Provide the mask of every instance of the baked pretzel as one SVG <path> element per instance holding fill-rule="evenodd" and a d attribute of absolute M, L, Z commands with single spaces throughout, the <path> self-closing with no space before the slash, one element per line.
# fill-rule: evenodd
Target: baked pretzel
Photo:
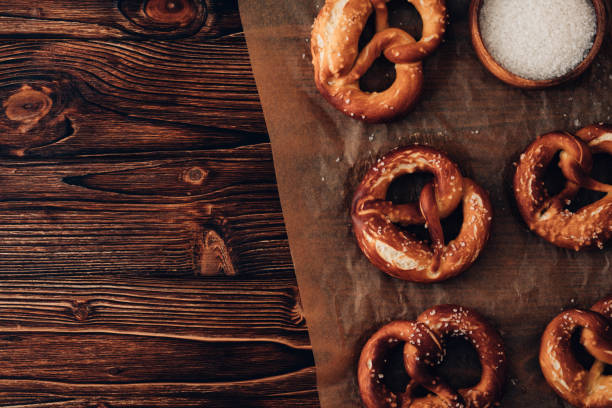
<path fill-rule="evenodd" d="M 403 30 L 388 27 L 386 0 L 327 0 L 314 22 L 311 38 L 311 51 L 314 65 L 315 83 L 319 91 L 334 107 L 348 115 L 369 122 L 379 122 L 386 121 L 411 109 L 417 101 L 422 89 L 423 77 L 421 60 L 434 51 L 440 43 L 445 30 L 446 18 L 446 10 L 444 0 L 409 0 L 420 14 L 423 22 L 422 37 L 418 42 Z M 381 92 L 363 92 L 359 86 L 359 80 L 382 53 L 391 62 L 395 64 L 396 79 L 389 88 Z M 359 53 L 358 46 L 359 39 L 369 17 L 374 10 L 376 14 L 376 33 L 369 43 Z"/>
<path fill-rule="evenodd" d="M 529 228 L 548 241 L 560 247 L 578 250 L 591 246 L 602 248 L 604 244 L 612 235 L 612 185 L 601 183 L 589 177 L 592 165 L 592 155 L 596 153 L 612 154 L 612 128 L 604 126 L 594 125 L 582 129 L 574 136 L 565 132 L 554 132 L 542 135 L 531 144 L 521 156 L 514 179 L 514 191 L 519 210 Z M 558 151 L 561 151 L 559 165 L 563 174 L 567 180 L 564 189 L 551 198 L 542 181 L 548 165 Z M 565 208 L 581 188 L 607 193 L 604 197 L 593 203 L 583 207 L 574 213 Z"/>
<path fill-rule="evenodd" d="M 354 233 L 361 250 L 376 267 L 394 277 L 417 282 L 435 282 L 451 278 L 469 267 L 476 259 L 488 239 L 492 215 L 492 209 L 487 193 L 473 181 L 462 176 L 457 166 L 444 154 L 426 146 L 415 146 L 394 151 L 381 159 L 369 170 L 354 194 L 351 213 Z M 395 204 L 386 200 L 387 189 L 396 177 L 417 172 L 433 172 L 434 180 L 423 188 L 419 198 L 419 203 Z M 446 245 L 440 219 L 449 216 L 461 202 L 463 206 L 463 224 L 458 236 Z M 395 224 L 408 225 L 426 225 L 431 239 L 431 245 L 402 230 Z"/>
<path fill-rule="evenodd" d="M 542 336 L 539 359 L 542 371 L 548 383 L 555 391 L 560 396 L 574 406 L 582 408 L 607 408 L 612 407 L 612 376 L 603 375 L 604 364 L 612 364 L 612 332 L 610 328 L 610 324 L 612 317 L 612 296 L 608 296 L 592 307 L 590 311 L 575 309 L 565 311 L 557 316 L 549 323 Z M 580 342 L 596 360 L 588 370 L 577 361 L 571 346 L 571 339 L 574 332 L 582 328 Z"/>
<path fill-rule="evenodd" d="M 414 321 L 395 321 L 384 326 L 369 339 L 362 350 L 358 365 L 358 381 L 362 400 L 368 408 L 462 407 L 483 408 L 493 406 L 500 398 L 505 377 L 506 361 L 502 339 L 495 329 L 491 326 L 477 313 L 465 307 L 454 305 L 438 305 L 425 311 Z M 462 337 L 472 343 L 478 354 L 482 370 L 481 380 L 473 387 L 456 391 L 447 384 L 444 379 L 436 375 L 433 368 L 442 362 L 445 355 L 445 341 L 453 337 Z M 404 368 L 411 379 L 403 392 L 393 393 L 385 384 L 384 371 L 390 351 L 403 342 Z M 413 397 L 413 392 L 419 385 L 432 393 L 424 397 Z"/>

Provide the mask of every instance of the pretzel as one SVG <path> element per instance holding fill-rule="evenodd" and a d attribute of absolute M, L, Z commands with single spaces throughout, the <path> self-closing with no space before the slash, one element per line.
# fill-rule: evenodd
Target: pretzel
<path fill-rule="evenodd" d="M 414 146 L 395 151 L 380 159 L 376 165 L 369 170 L 354 194 L 351 212 L 354 233 L 359 246 L 371 263 L 381 270 L 394 277 L 417 282 L 434 282 L 448 279 L 459 274 L 474 262 L 488 239 L 492 215 L 492 209 L 487 193 L 473 181 L 462 176 L 457 166 L 444 154 L 426 146 Z M 433 173 L 434 181 L 425 186 L 420 194 L 419 203 L 394 204 L 386 200 L 387 189 L 395 178 L 401 175 L 424 171 Z M 458 236 L 445 245 L 440 219 L 449 216 L 462 202 L 464 221 Z M 427 225 L 432 245 L 418 240 L 411 234 L 401 230 L 397 224 L 406 225 Z"/>
<path fill-rule="evenodd" d="M 596 153 L 612 154 L 612 127 L 593 125 L 582 129 L 574 136 L 565 132 L 554 132 L 542 135 L 531 144 L 521 156 L 514 178 L 515 197 L 521 214 L 530 229 L 548 241 L 560 247 L 578 250 L 591 246 L 602 248 L 604 244 L 612 235 L 612 185 L 601 183 L 589 177 L 592 165 L 592 155 Z M 564 189 L 551 198 L 542 181 L 547 166 L 558 151 L 561 151 L 559 165 L 567 180 Z M 569 204 L 581 187 L 588 189 L 607 193 L 603 198 L 582 208 L 573 214 L 564 207 Z"/>
<path fill-rule="evenodd" d="M 484 408 L 492 406 L 501 398 L 506 368 L 506 359 L 502 339 L 495 329 L 491 326 L 477 313 L 467 308 L 456 305 L 438 305 L 425 311 L 414 321 L 394 321 L 384 326 L 369 339 L 362 350 L 358 365 L 358 380 L 361 397 L 367 408 L 467 407 Z M 482 370 L 481 378 L 478 384 L 473 387 L 456 391 L 447 384 L 444 379 L 436 375 L 432 368 L 443 361 L 445 354 L 445 341 L 453 337 L 462 337 L 472 343 L 478 354 Z M 400 394 L 392 392 L 385 384 L 384 375 L 385 363 L 389 358 L 391 350 L 403 343 L 404 367 L 411 380 Z M 419 385 L 432 393 L 424 397 L 414 397 L 413 392 Z"/>
<path fill-rule="evenodd" d="M 612 333 L 610 326 L 612 315 L 612 296 L 608 296 L 592 307 L 590 311 L 575 309 L 565 311 L 557 316 L 549 323 L 542 336 L 539 359 L 541 368 L 547 382 L 557 394 L 574 406 L 582 408 L 603 408 L 612 406 L 612 376 L 603 375 L 604 364 L 612 364 Z M 580 342 L 595 359 L 593 365 L 587 371 L 575 358 L 571 345 L 571 339 L 574 332 L 582 327 Z"/>
<path fill-rule="evenodd" d="M 446 11 L 444 0 L 409 0 L 420 14 L 423 22 L 422 37 L 418 42 L 405 31 L 395 28 L 390 28 L 388 24 L 386 0 L 327 0 L 314 22 L 311 38 L 311 51 L 314 65 L 315 83 L 319 91 L 334 107 L 348 115 L 369 122 L 379 122 L 386 121 L 411 109 L 415 104 L 421 92 L 423 81 L 422 65 L 421 60 L 433 52 L 440 44 L 446 23 Z M 359 86 L 359 80 L 382 53 L 391 62 L 395 64 L 396 79 L 391 87 L 381 92 L 363 92 Z M 376 33 L 369 43 L 359 53 L 358 46 L 359 39 L 369 17 L 374 10 L 376 18 Z"/>

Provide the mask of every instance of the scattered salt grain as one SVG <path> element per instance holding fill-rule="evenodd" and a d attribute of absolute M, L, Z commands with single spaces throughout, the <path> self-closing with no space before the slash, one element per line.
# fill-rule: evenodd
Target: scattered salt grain
<path fill-rule="evenodd" d="M 590 0 L 485 0 L 479 13 L 479 26 L 484 45 L 496 61 L 506 69 L 523 78 L 534 80 L 540 80 L 558 78 L 574 69 L 588 54 L 593 44 L 597 26 L 596 12 Z"/>

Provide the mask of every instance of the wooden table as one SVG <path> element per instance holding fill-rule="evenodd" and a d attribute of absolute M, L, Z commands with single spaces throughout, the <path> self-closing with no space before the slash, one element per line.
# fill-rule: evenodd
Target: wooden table
<path fill-rule="evenodd" d="M 0 145 L 1 149 L 0 254 L 0 348 L 1 352 L 0 405 L 37 407 L 194 406 L 317 406 L 314 364 L 300 302 L 277 192 L 270 147 L 235 1 L 148 0 L 18 0 L 0 2 Z"/>

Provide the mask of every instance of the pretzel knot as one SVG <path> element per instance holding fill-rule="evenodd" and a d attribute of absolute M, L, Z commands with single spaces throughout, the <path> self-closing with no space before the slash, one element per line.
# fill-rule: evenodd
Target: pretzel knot
<path fill-rule="evenodd" d="M 582 408 L 604 408 L 612 406 L 612 376 L 603 375 L 605 364 L 612 364 L 612 332 L 610 326 L 612 315 L 612 296 L 608 296 L 593 306 L 590 311 L 575 309 L 565 311 L 557 316 L 549 323 L 542 336 L 539 358 L 542 371 L 548 383 L 555 391 L 559 395 L 574 406 Z M 571 341 L 573 333 L 582 328 L 580 342 L 584 347 L 596 360 L 588 370 L 577 361 L 572 350 Z"/>
<path fill-rule="evenodd" d="M 515 195 L 519 210 L 529 228 L 548 241 L 560 247 L 577 250 L 594 245 L 601 247 L 612 236 L 612 185 L 601 183 L 589 177 L 592 165 L 592 155 L 598 153 L 612 154 L 612 127 L 592 125 L 582 129 L 575 136 L 564 132 L 553 132 L 541 136 L 531 144 L 521 156 L 514 179 Z M 554 196 L 550 196 L 542 181 L 548 165 L 560 150 L 559 167 L 567 180 L 564 189 Z M 574 212 L 565 208 L 581 188 L 607 193 L 604 197 Z"/>
<path fill-rule="evenodd" d="M 388 27 L 386 0 L 327 0 L 315 21 L 312 29 L 311 44 L 316 85 L 321 94 L 336 108 L 348 115 L 369 122 L 380 122 L 388 120 L 407 111 L 413 107 L 421 92 L 423 81 L 422 65 L 421 60 L 434 51 L 440 43 L 445 30 L 446 18 L 446 10 L 444 0 L 409 0 L 420 14 L 423 22 L 422 38 L 418 41 L 403 30 Z M 381 92 L 363 92 L 359 86 L 359 80 L 382 53 L 391 62 L 395 64 L 396 79 L 389 89 Z M 376 19 L 376 33 L 369 43 L 359 53 L 358 46 L 359 39 L 369 17 L 374 10 Z"/>
<path fill-rule="evenodd" d="M 506 360 L 502 339 L 495 329 L 479 314 L 465 307 L 454 305 L 438 305 L 425 311 L 414 321 L 395 321 L 384 326 L 369 339 L 362 350 L 358 365 L 358 381 L 362 400 L 368 408 L 466 407 L 477 408 L 490 407 L 500 399 L 505 376 Z M 441 363 L 446 355 L 445 342 L 452 337 L 462 337 L 472 343 L 478 354 L 482 370 L 480 382 L 473 387 L 456 391 L 447 384 L 444 379 L 436 375 L 433 367 Z M 385 384 L 384 371 L 392 349 L 403 344 L 403 363 L 410 380 L 403 391 L 394 394 Z M 420 386 L 432 393 L 424 397 L 414 397 L 413 392 Z"/>
<path fill-rule="evenodd" d="M 378 268 L 394 277 L 417 282 L 435 282 L 451 278 L 469 267 L 476 259 L 488 239 L 492 215 L 492 209 L 487 193 L 470 179 L 462 177 L 457 165 L 441 152 L 425 146 L 414 146 L 395 151 L 380 159 L 376 165 L 370 169 L 358 187 L 353 198 L 351 214 L 353 223 L 353 230 L 359 246 L 368 259 Z M 417 172 L 433 172 L 434 180 L 423 188 L 418 203 L 396 204 L 386 200 L 387 190 L 393 180 L 399 176 Z M 440 220 L 451 214 L 461 203 L 463 210 L 463 224 L 457 237 L 446 245 Z M 431 244 L 420 241 L 413 235 L 404 231 L 398 225 L 426 225 L 431 239 Z"/>

